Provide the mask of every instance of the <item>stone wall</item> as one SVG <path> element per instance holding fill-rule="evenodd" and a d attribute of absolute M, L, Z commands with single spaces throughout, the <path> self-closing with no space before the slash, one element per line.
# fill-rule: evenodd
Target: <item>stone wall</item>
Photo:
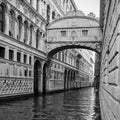
<path fill-rule="evenodd" d="M 101 20 L 103 27 L 102 25 L 103 33 L 103 47 L 101 63 L 101 75 L 100 94 L 100 98 L 101 114 L 102 120 L 120 120 L 120 80 L 120 18 L 120 4 L 119 0 L 107 0 L 102 3 L 103 1 L 101 0 L 101 14 L 102 20 Z"/>

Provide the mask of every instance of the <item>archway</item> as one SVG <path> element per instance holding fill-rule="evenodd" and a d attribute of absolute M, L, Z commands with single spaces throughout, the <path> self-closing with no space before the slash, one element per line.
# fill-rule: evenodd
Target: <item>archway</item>
<path fill-rule="evenodd" d="M 70 69 L 68 72 L 68 76 L 67 80 L 68 78 L 67 83 L 67 88 L 69 91 L 70 87 Z"/>
<path fill-rule="evenodd" d="M 43 67 L 43 80 L 42 87 L 43 85 L 42 91 L 44 95 L 46 92 L 46 81 L 47 77 L 46 79 L 47 67 L 47 62 L 46 62 Z"/>
<path fill-rule="evenodd" d="M 83 49 L 90 50 L 98 54 L 99 56 L 101 53 L 97 51 L 97 50 L 86 46 L 78 45 L 64 45 L 66 46 L 62 46 L 54 48 L 50 51 L 49 52 L 47 56 L 47 60 L 50 61 L 53 56 L 58 52 L 69 49 Z"/>
<path fill-rule="evenodd" d="M 34 64 L 34 95 L 38 95 L 39 91 L 39 84 L 41 77 L 40 79 L 41 75 L 41 64 L 37 59 Z"/>
<path fill-rule="evenodd" d="M 65 70 L 64 73 L 64 90 L 68 89 L 67 88 L 66 86 L 67 82 L 67 70 Z"/>

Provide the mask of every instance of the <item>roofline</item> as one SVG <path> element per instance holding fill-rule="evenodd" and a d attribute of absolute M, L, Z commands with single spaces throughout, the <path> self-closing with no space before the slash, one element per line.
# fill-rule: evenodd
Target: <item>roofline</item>
<path fill-rule="evenodd" d="M 85 16 L 66 16 L 68 17 L 63 17 L 59 19 L 57 19 L 50 23 L 49 24 L 47 27 L 48 28 L 53 24 L 57 22 L 62 20 L 75 18 L 87 19 L 95 21 L 98 23 L 100 22 L 96 19 L 91 17 Z"/>

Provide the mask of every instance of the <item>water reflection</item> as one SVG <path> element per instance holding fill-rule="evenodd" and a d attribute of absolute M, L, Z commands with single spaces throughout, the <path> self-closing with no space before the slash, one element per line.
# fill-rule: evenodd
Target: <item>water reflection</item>
<path fill-rule="evenodd" d="M 99 112 L 98 107 L 95 100 L 96 100 L 94 90 L 93 88 L 89 88 L 87 89 L 83 89 L 75 91 L 71 91 L 63 93 L 54 94 L 45 96 L 42 97 L 42 96 L 17 101 L 5 103 L 0 105 L 0 120 L 41 120 L 95 120 L 95 118 L 97 114 L 97 112 Z"/>

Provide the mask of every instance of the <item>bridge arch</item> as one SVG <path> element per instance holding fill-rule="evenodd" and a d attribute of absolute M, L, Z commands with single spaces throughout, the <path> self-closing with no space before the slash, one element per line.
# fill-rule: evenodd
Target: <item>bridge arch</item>
<path fill-rule="evenodd" d="M 48 23 L 47 30 L 47 38 L 46 42 L 47 46 L 47 59 L 44 71 L 47 71 L 45 70 L 49 69 L 46 75 L 46 78 L 44 78 L 44 82 L 46 82 L 42 84 L 47 86 L 47 84 L 48 80 L 45 81 L 45 79 L 49 79 L 50 75 L 49 74 L 51 65 L 51 61 L 50 61 L 53 55 L 54 55 L 58 52 L 68 49 L 84 49 L 91 50 L 99 54 L 100 56 L 101 50 L 102 36 L 102 32 L 99 26 L 99 21 L 94 17 L 85 16 L 84 14 L 80 14 L 80 12 L 78 11 L 72 11 L 71 15 L 70 13 L 66 15 L 62 18 L 56 20 L 49 24 Z M 76 72 L 77 71 L 73 72 L 69 69 L 66 69 L 64 72 L 65 76 L 64 77 L 64 87 L 65 91 L 67 89 L 76 88 L 77 86 L 75 85 L 78 85 L 74 82 L 76 77 Z M 45 91 L 48 89 L 45 87 L 43 87 L 43 91 Z M 47 72 L 43 72 L 45 73 Z"/>
<path fill-rule="evenodd" d="M 41 82 L 41 63 L 37 58 L 34 63 L 34 95 L 38 95 L 39 93 L 39 85 Z"/>
<path fill-rule="evenodd" d="M 88 46 L 74 45 L 68 45 L 64 46 L 61 46 L 51 50 L 48 54 L 47 57 L 48 60 L 50 60 L 53 56 L 55 54 L 58 52 L 68 49 L 85 49 L 93 51 L 99 54 L 100 56 L 100 52 L 95 49 L 92 48 Z M 95 46 L 98 47 L 100 46 Z M 99 45 L 99 44 L 98 43 L 98 45 Z"/>
<path fill-rule="evenodd" d="M 65 17 L 58 19 L 49 24 L 47 28 L 47 45 L 48 59 L 57 52 L 67 49 L 75 48 L 79 48 L 91 50 L 96 52 L 99 53 L 101 52 L 101 48 L 102 34 L 101 30 L 99 26 L 99 22 L 97 18 L 93 17 L 86 16 L 83 14 L 81 14 L 81 11 L 72 11 L 72 12 L 65 15 Z"/>

